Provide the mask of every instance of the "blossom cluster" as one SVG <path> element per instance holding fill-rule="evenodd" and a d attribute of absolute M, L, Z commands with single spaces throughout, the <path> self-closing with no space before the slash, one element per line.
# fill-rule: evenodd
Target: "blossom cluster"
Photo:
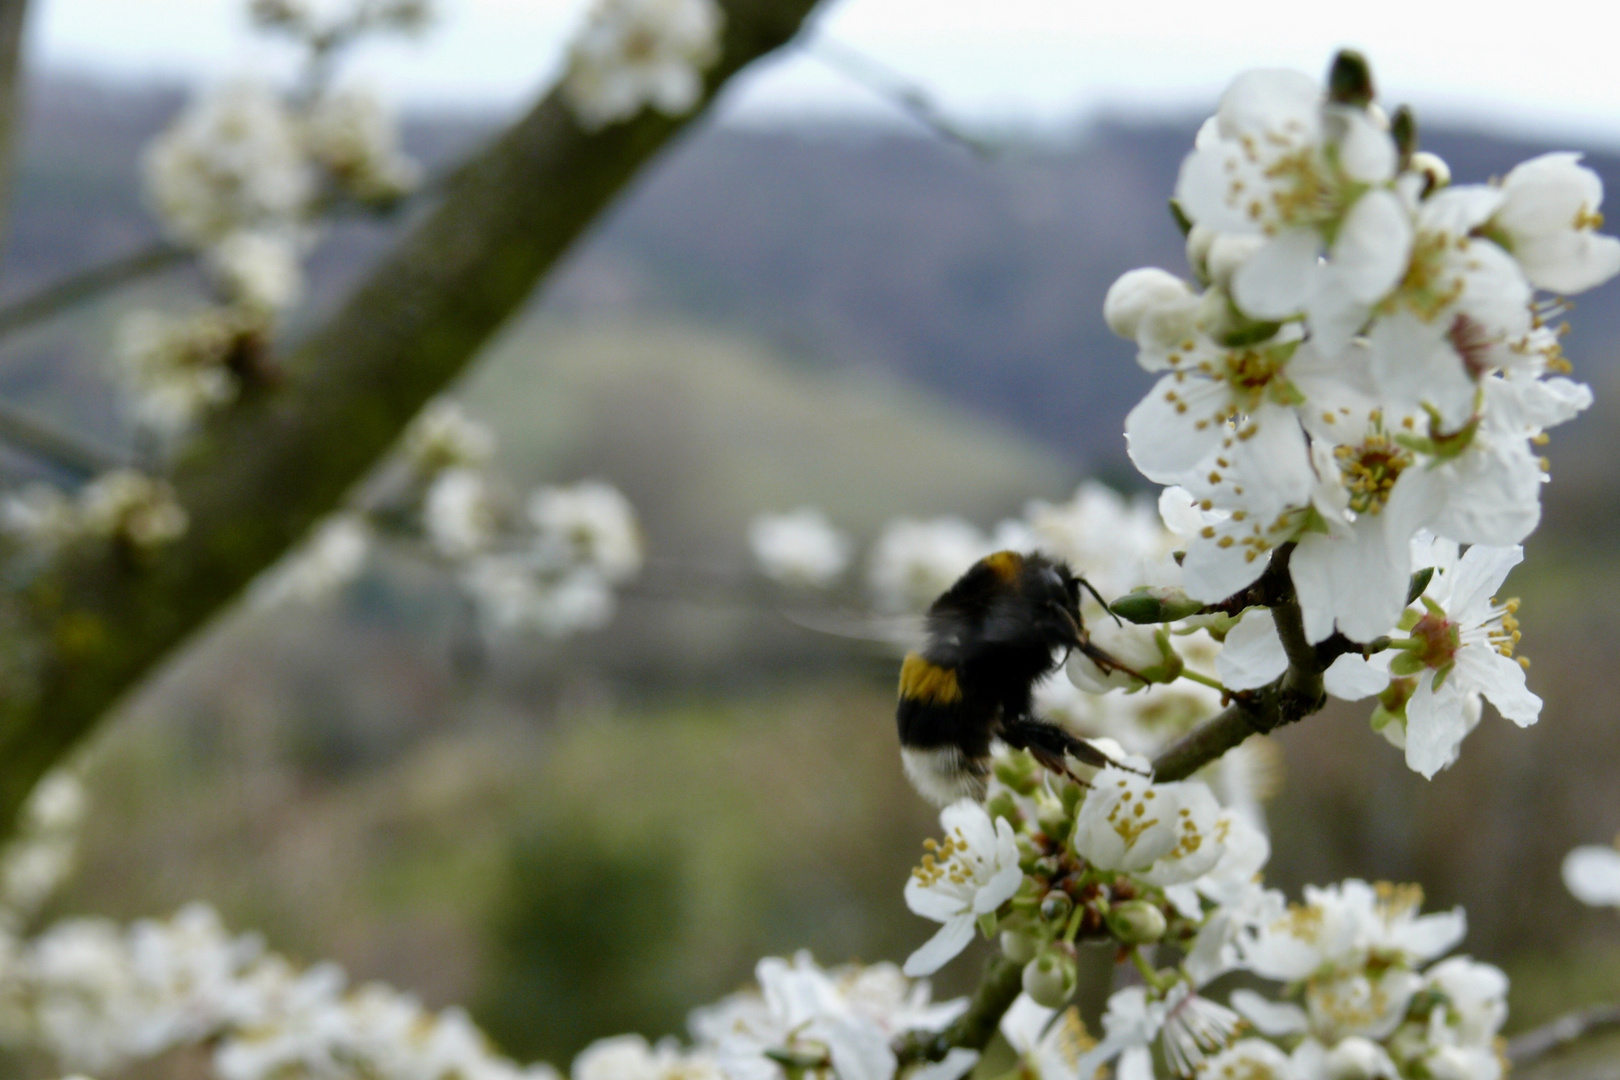
<path fill-rule="evenodd" d="M 1252 585 L 1283 551 L 1309 643 L 1341 635 L 1367 652 L 1391 644 L 1384 676 L 1360 669 L 1346 697 L 1380 696 L 1384 729 L 1424 776 L 1450 764 L 1484 697 L 1517 724 L 1533 723 L 1540 709 L 1513 657 L 1517 636 L 1512 604 L 1492 600 L 1521 543 L 1537 524 L 1547 464 L 1533 449 L 1591 403 L 1589 388 L 1566 377 L 1554 296 L 1585 291 L 1620 272 L 1620 241 L 1598 234 L 1602 183 L 1574 154 L 1543 154 L 1491 184 L 1453 184 L 1444 161 L 1418 150 L 1409 114 L 1392 121 L 1373 103 L 1370 77 L 1358 56 L 1340 54 L 1326 87 L 1297 72 L 1261 70 L 1239 77 L 1201 130 L 1177 180 L 1176 205 L 1187 223 L 1192 282 L 1155 269 L 1130 271 L 1111 287 L 1104 310 L 1112 329 L 1136 343 L 1138 363 L 1161 378 L 1125 423 L 1131 459 L 1147 478 L 1168 486 L 1165 519 L 1183 538 L 1182 585 L 1190 599 L 1215 604 Z M 1410 610 L 1413 571 L 1424 569 L 1426 551 L 1438 583 Z"/>
<path fill-rule="evenodd" d="M 40 903 L 62 880 L 84 799 L 73 779 L 57 774 L 37 789 L 0 864 L 0 1047 L 46 1054 L 64 1068 L 113 1073 L 184 1047 L 203 1048 L 217 1080 L 561 1080 L 549 1064 L 521 1066 L 499 1055 L 462 1010 L 431 1012 L 413 998 L 379 983 L 351 986 L 340 968 L 327 962 L 301 969 L 267 949 L 259 935 L 230 933 L 208 906 L 191 905 L 165 920 L 140 920 L 126 927 L 101 918 L 68 918 L 30 936 L 22 932 Z M 965 1009 L 966 1000 L 932 1003 L 927 983 L 908 979 L 892 964 L 822 969 L 804 952 L 790 959 L 767 958 L 757 965 L 757 986 L 692 1013 L 690 1046 L 626 1036 L 599 1041 L 583 1050 L 572 1064 L 572 1080 L 785 1080 L 806 1068 L 827 1069 L 848 1080 L 891 1080 L 899 1065 L 890 1042 L 903 1031 L 941 1029 Z M 960 1049 L 940 1063 L 908 1071 L 913 1080 L 959 1080 L 978 1058 Z"/>
<path fill-rule="evenodd" d="M 96 476 L 71 497 L 49 483 L 34 483 L 0 497 L 0 532 L 20 547 L 37 554 L 48 554 L 63 546 L 84 539 L 116 543 L 138 552 L 168 544 L 185 534 L 189 518 L 168 484 L 131 469 L 115 469 Z"/>
<path fill-rule="evenodd" d="M 397 458 L 382 470 L 382 491 L 361 510 L 348 510 L 326 521 L 290 560 L 270 572 L 255 589 L 259 600 L 272 604 L 291 599 L 314 601 L 352 580 L 364 568 L 374 532 L 386 530 L 418 538 L 431 556 L 450 568 L 491 634 L 533 631 L 555 638 L 604 626 L 615 608 L 614 589 L 637 575 L 643 560 L 642 542 L 632 506 L 618 490 L 600 481 L 537 488 L 521 501 L 505 487 L 491 467 L 496 445 L 492 433 L 452 401 L 433 400 L 405 432 Z"/>
<path fill-rule="evenodd" d="M 597 0 L 571 47 L 561 89 L 579 124 L 590 132 L 634 118 L 649 106 L 668 116 L 682 116 L 696 107 L 704 91 L 704 71 L 719 58 L 724 14 L 716 0 Z"/>
<path fill-rule="evenodd" d="M 284 95 L 261 83 L 241 82 L 225 85 L 193 102 L 147 148 L 142 165 L 147 201 L 173 242 L 199 255 L 214 293 L 206 307 L 186 315 L 144 311 L 130 317 L 121 333 L 117 365 L 133 396 L 135 416 L 145 428 L 169 439 L 187 430 L 202 415 L 269 377 L 267 347 L 278 318 L 299 301 L 303 291 L 303 262 L 318 238 L 320 217 L 346 201 L 375 209 L 389 207 L 418 184 L 421 170 L 401 152 L 396 121 L 373 95 L 354 88 L 332 88 L 323 78 L 310 92 Z M 321 28 L 330 22 L 301 0 L 273 0 L 252 5 L 259 25 L 299 32 L 318 72 L 333 44 Z M 427 5 L 419 0 L 362 0 L 339 20 L 345 34 L 410 28 L 426 17 Z"/>
<path fill-rule="evenodd" d="M 1244 1074 L 1291 1080 L 1429 1076 L 1460 1080 L 1498 1080 L 1504 1069 L 1494 1040 L 1506 1016 L 1506 979 L 1496 968 L 1461 956 L 1442 959 L 1462 938 L 1466 924 L 1460 910 L 1422 915 L 1419 889 L 1351 880 L 1326 888 L 1307 888 L 1302 902 L 1292 904 L 1260 881 L 1270 844 L 1247 811 L 1222 804 L 1202 781 L 1156 784 L 1136 771 L 1147 764 L 1107 740 L 1095 743 L 1121 764 L 1091 773 L 1086 787 L 1046 775 L 1023 752 L 998 754 L 989 800 L 952 804 L 940 814 L 944 839 L 932 842 L 905 890 L 909 907 L 942 926 L 906 963 L 907 974 L 929 975 L 961 951 L 976 934 L 997 938 L 1005 956 L 1023 966 L 1024 1001 L 1008 1014 L 1006 1033 L 1034 1074 L 1047 1080 L 1083 1078 L 1112 1061 L 1121 1080 L 1146 1080 L 1154 1075 L 1154 1047 L 1173 1076 Z M 1057 1014 L 1075 990 L 1077 948 L 1107 944 L 1129 954 L 1141 978 L 1110 996 L 1101 1040 L 1093 1040 Z M 1282 985 L 1276 998 L 1238 989 L 1220 1003 L 1209 992 L 1215 978 L 1238 971 Z M 1147 946 L 1173 945 L 1181 959 L 1171 967 L 1154 967 Z"/>

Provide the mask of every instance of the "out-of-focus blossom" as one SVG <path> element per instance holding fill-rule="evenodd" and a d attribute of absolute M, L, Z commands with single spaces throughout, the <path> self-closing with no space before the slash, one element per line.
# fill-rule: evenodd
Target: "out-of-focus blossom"
<path fill-rule="evenodd" d="M 678 116 L 693 110 L 703 93 L 703 72 L 718 59 L 724 15 L 716 0 L 597 0 L 571 49 L 562 87 L 581 125 L 590 131 L 634 117 L 648 105 L 667 115 Z"/>
<path fill-rule="evenodd" d="M 767 577 L 784 584 L 824 588 L 834 583 L 848 566 L 854 545 L 847 535 L 834 528 L 819 510 L 807 507 L 790 513 L 758 516 L 749 526 L 748 540 L 756 562 Z"/>

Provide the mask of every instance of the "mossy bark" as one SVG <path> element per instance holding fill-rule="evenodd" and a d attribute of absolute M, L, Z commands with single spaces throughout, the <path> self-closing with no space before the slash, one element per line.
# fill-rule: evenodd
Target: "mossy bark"
<path fill-rule="evenodd" d="M 343 499 L 429 398 L 445 389 L 650 159 L 700 115 L 673 119 L 651 111 L 593 134 L 579 128 L 558 92 L 553 91 L 445 184 L 442 198 L 331 318 L 280 361 L 287 376 L 276 388 L 241 402 L 200 435 L 177 467 L 172 480 L 192 522 L 182 541 L 148 556 L 108 546 L 70 550 L 32 588 L 22 629 L 9 646 L 11 674 L 0 687 L 0 833 L 8 830 L 30 788 L 127 693 Z M 707 76 L 707 101 L 746 64 L 792 39 L 815 0 L 720 0 L 727 16 L 721 59 Z"/>

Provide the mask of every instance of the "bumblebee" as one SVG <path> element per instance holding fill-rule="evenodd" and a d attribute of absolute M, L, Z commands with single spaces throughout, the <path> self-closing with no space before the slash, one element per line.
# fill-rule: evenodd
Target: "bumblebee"
<path fill-rule="evenodd" d="M 931 605 L 926 616 L 926 645 L 905 657 L 900 673 L 897 724 L 905 774 L 921 795 L 942 806 L 964 797 L 984 798 L 992 738 L 1029 752 L 1047 769 L 1073 778 L 1066 757 L 1093 768 L 1115 764 L 1101 750 L 1031 713 L 1034 683 L 1057 669 L 1068 650 L 1080 650 L 1105 669 L 1136 674 L 1090 642 L 1080 617 L 1080 588 L 1097 592 L 1065 564 L 1042 555 L 1003 551 L 982 558 Z"/>

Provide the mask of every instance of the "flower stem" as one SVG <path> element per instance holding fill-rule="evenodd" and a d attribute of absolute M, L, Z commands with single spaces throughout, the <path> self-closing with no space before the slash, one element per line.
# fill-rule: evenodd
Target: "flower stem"
<path fill-rule="evenodd" d="M 1181 677 L 1212 688 L 1227 696 L 1231 693 L 1219 680 L 1195 671 L 1189 668 L 1185 668 L 1180 672 Z"/>

